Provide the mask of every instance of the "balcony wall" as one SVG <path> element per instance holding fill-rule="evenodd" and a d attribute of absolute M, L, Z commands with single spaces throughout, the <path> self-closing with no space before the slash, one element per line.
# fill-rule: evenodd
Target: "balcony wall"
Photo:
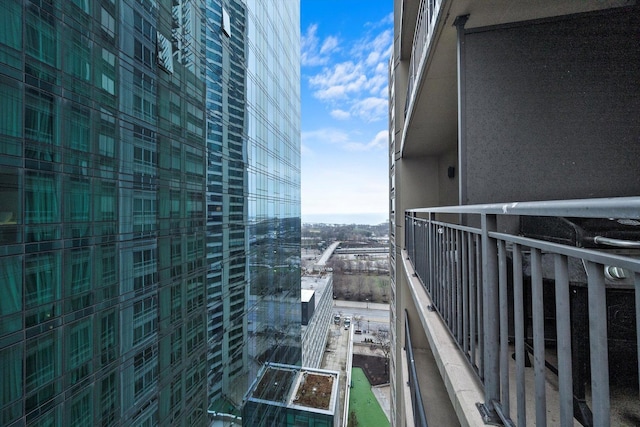
<path fill-rule="evenodd" d="M 637 116 L 640 109 L 640 86 L 637 79 L 640 66 L 640 48 L 637 41 L 637 30 L 640 26 L 640 15 L 625 8 L 607 11 L 487 28 L 469 29 L 465 36 L 466 126 L 463 153 L 465 178 L 461 185 L 465 196 L 460 204 L 491 203 L 513 200 L 548 200 L 572 198 L 627 196 L 640 194 L 640 129 Z"/>

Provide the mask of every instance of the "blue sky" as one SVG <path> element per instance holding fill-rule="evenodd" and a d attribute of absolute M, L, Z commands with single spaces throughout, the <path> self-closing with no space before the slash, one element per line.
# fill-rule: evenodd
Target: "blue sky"
<path fill-rule="evenodd" d="M 388 83 L 388 61 L 390 57 L 393 38 L 393 0 L 301 0 L 301 62 L 302 132 L 302 221 L 334 222 L 337 216 L 357 218 L 357 214 L 369 214 L 362 218 L 380 218 L 366 222 L 378 223 L 384 221 L 388 215 Z"/>

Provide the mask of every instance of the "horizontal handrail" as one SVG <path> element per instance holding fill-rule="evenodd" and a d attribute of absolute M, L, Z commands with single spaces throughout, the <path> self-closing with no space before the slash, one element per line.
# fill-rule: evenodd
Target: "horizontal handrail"
<path fill-rule="evenodd" d="M 414 425 L 418 427 L 428 427 L 427 423 L 426 414 L 422 398 L 422 396 L 416 368 L 410 331 L 408 318 L 408 314 L 405 309 L 405 339 L 406 355 L 409 374 L 408 384 L 410 389 L 413 412 Z"/>
<path fill-rule="evenodd" d="M 621 248 L 629 248 L 640 249 L 640 242 L 609 238 L 601 236 L 594 236 L 594 243 L 599 244 L 611 246 Z"/>
<path fill-rule="evenodd" d="M 412 213 L 455 214 L 476 214 L 546 216 L 600 218 L 634 219 L 640 216 L 640 197 L 634 196 L 632 197 L 583 199 L 503 203 L 468 205 L 410 209 L 406 211 Z"/>

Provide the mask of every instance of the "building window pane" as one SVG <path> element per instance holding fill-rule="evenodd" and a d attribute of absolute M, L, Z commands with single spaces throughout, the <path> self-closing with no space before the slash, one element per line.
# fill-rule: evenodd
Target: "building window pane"
<path fill-rule="evenodd" d="M 67 180 L 64 194 L 66 203 L 65 204 L 65 220 L 71 222 L 88 222 L 90 219 L 90 202 L 91 192 L 89 183 L 86 179 L 81 181 L 73 178 Z"/>
<path fill-rule="evenodd" d="M 89 249 L 76 249 L 66 251 L 65 256 L 65 281 L 66 292 L 65 299 L 68 311 L 76 311 L 87 307 L 92 304 L 92 296 L 89 292 L 91 289 L 91 255 Z"/>
<path fill-rule="evenodd" d="M 93 329 L 90 319 L 76 323 L 68 327 L 67 332 L 67 343 L 66 347 L 67 355 L 67 361 L 66 370 L 67 380 L 73 385 L 91 373 L 91 366 L 90 362 L 93 356 L 92 337 Z"/>
<path fill-rule="evenodd" d="M 102 425 L 110 425 L 115 421 L 117 402 L 118 397 L 115 372 L 112 372 L 101 381 L 100 386 L 100 401 L 99 406 L 101 413 Z"/>
<path fill-rule="evenodd" d="M 134 333 L 134 344 L 137 344 L 149 336 L 156 332 L 157 326 L 157 318 L 158 314 L 157 309 L 157 301 L 156 297 L 149 297 L 134 304 L 134 315 L 133 319 Z"/>
<path fill-rule="evenodd" d="M 66 141 L 67 139 L 68 147 L 76 150 L 89 151 L 91 118 L 88 110 L 82 110 L 74 108 L 67 112 L 66 124 L 67 130 Z"/>
<path fill-rule="evenodd" d="M 28 13 L 26 19 L 25 37 L 26 51 L 36 58 L 51 65 L 56 66 L 57 59 L 56 30 L 52 23 L 54 19 L 48 13 L 35 8 L 31 8 Z"/>
<path fill-rule="evenodd" d="M 18 256 L 12 257 L 4 257 L 0 258 L 0 283 L 2 283 L 2 296 L 0 300 L 0 336 L 8 332 L 19 330 L 22 326 L 22 321 L 21 316 L 4 317 L 13 314 L 22 312 L 22 257 Z"/>
<path fill-rule="evenodd" d="M 71 400 L 69 425 L 72 427 L 93 427 L 92 412 L 92 389 L 87 389 L 86 391 L 76 396 Z"/>
<path fill-rule="evenodd" d="M 35 224 L 57 222 L 59 218 L 58 188 L 56 178 L 53 174 L 39 173 L 29 173 L 26 175 L 25 190 L 25 218 L 26 224 Z"/>
<path fill-rule="evenodd" d="M 4 167 L 0 174 L 0 245 L 4 244 L 19 243 L 18 227 L 17 226 L 20 222 L 20 216 L 21 210 L 19 178 L 17 169 L 9 168 Z"/>
<path fill-rule="evenodd" d="M 140 398 L 142 394 L 156 384 L 157 372 L 157 356 L 154 351 L 153 347 L 149 347 L 136 355 L 134 359 L 134 393 L 136 399 Z"/>
<path fill-rule="evenodd" d="M 35 307 L 43 304 L 50 303 L 59 298 L 60 290 L 60 258 L 58 253 L 51 252 L 27 256 L 25 263 L 25 308 Z"/>
<path fill-rule="evenodd" d="M 10 403 L 22 397 L 22 366 L 23 354 L 21 345 L 17 345 L 0 350 L 0 378 L 3 378 L 0 382 L 0 408 L 4 407 Z M 12 414 L 8 417 L 4 416 L 9 414 L 0 411 L 0 421 L 7 424 L 18 414 Z"/>
<path fill-rule="evenodd" d="M 69 36 L 66 44 L 66 48 L 64 51 L 65 71 L 71 75 L 81 80 L 90 81 L 91 77 L 91 53 L 90 40 L 75 32 Z"/>
<path fill-rule="evenodd" d="M 133 231 L 139 233 L 152 231 L 156 229 L 157 209 L 157 202 L 155 198 L 155 194 L 151 193 L 150 194 L 140 195 L 136 197 L 134 195 L 133 206 Z"/>
<path fill-rule="evenodd" d="M 55 336 L 51 333 L 43 337 L 28 342 L 26 348 L 27 355 L 25 361 L 25 382 L 26 392 L 30 393 L 46 385 L 54 380 L 58 374 L 59 370 L 59 350 Z M 44 394 L 47 396 L 53 395 L 53 389 Z"/>
<path fill-rule="evenodd" d="M 27 91 L 25 98 L 25 117 L 24 121 L 25 133 L 25 137 L 34 141 L 50 144 L 58 144 L 55 135 L 54 100 L 52 96 L 34 91 Z M 45 158 L 39 159 L 52 161 L 54 158 Z"/>
<path fill-rule="evenodd" d="M 115 246 L 102 246 L 97 249 L 96 254 L 94 258 L 96 263 L 95 265 L 96 273 L 96 283 L 100 286 L 104 286 L 115 283 L 117 278 L 116 250 Z"/>
<path fill-rule="evenodd" d="M 101 22 L 102 28 L 109 36 L 114 37 L 115 35 L 115 20 L 113 16 L 103 8 L 101 8 Z"/>
<path fill-rule="evenodd" d="M 3 12 L 0 16 L 0 45 L 4 45 L 20 51 L 22 44 L 22 5 L 20 2 L 10 1 L 3 4 Z M 2 60 L 2 54 L 0 54 L 0 60 Z"/>
<path fill-rule="evenodd" d="M 103 366 L 115 360 L 117 351 L 117 332 L 116 315 L 115 311 L 104 313 L 100 319 L 98 339 L 99 337 L 99 353 L 102 366 Z"/>
<path fill-rule="evenodd" d="M 0 82 L 0 111 L 3 111 L 0 115 L 0 134 L 16 137 L 22 136 L 22 90 L 18 87 L 14 87 Z M 18 155 L 20 153 L 14 152 L 8 152 L 0 145 L 0 152 L 8 154 Z"/>

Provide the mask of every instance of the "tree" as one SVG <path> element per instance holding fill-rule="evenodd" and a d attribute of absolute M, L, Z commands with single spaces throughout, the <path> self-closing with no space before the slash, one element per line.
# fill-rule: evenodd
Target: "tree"
<path fill-rule="evenodd" d="M 384 355 L 385 359 L 385 374 L 388 374 L 388 367 L 390 354 L 391 350 L 389 334 L 388 330 L 381 330 L 379 329 L 376 335 L 375 342 L 382 351 Z"/>

